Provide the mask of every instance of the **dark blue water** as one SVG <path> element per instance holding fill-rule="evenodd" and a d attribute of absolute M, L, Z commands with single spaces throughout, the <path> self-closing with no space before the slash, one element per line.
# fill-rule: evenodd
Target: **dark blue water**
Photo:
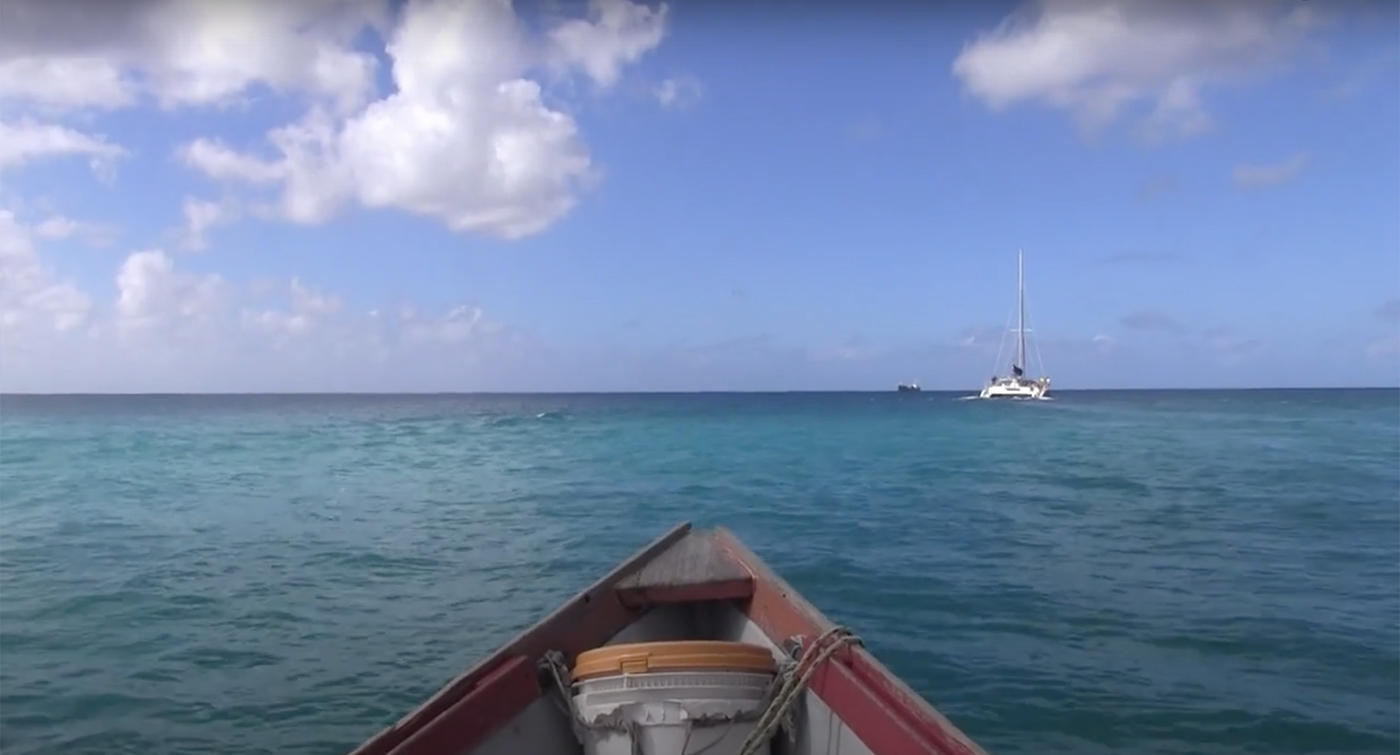
<path fill-rule="evenodd" d="M 1061 393 L 1057 402 L 997 404 L 942 395 L 838 394 L 487 397 L 5 397 L 0 400 L 0 750 L 7 754 L 342 752 L 396 719 L 458 672 L 677 521 L 727 525 L 833 619 L 851 625 L 884 662 L 992 753 L 1394 753 L 1400 750 L 1400 391 Z"/>

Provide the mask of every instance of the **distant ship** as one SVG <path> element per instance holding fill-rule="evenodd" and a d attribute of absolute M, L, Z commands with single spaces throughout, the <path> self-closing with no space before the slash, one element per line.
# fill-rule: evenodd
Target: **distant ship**
<path fill-rule="evenodd" d="M 1033 379 L 1026 376 L 1026 337 L 1024 282 L 1022 253 L 1018 249 L 1018 296 L 1017 339 L 1009 376 L 993 376 L 988 384 L 980 392 L 979 397 L 983 399 L 1001 398 L 1022 399 L 1044 399 L 1049 389 L 1050 381 L 1048 377 L 1043 376 Z"/>
<path fill-rule="evenodd" d="M 916 383 L 900 383 L 897 388 L 897 392 L 920 392 L 921 390 L 920 386 Z"/>

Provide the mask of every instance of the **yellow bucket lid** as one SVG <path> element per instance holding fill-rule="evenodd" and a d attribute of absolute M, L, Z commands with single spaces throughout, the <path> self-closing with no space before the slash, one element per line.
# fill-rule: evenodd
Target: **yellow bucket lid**
<path fill-rule="evenodd" d="M 574 680 L 617 674 L 643 674 L 655 671 L 721 671 L 776 672 L 776 663 L 771 652 L 762 646 L 738 642 L 718 641 L 673 641 L 620 644 L 605 646 L 584 652 L 579 655 L 572 674 Z"/>

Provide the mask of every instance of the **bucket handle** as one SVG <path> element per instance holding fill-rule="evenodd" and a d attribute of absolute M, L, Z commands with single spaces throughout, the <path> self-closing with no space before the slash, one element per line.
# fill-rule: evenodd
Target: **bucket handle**
<path fill-rule="evenodd" d="M 620 670 L 625 674 L 644 674 L 649 672 L 649 665 L 650 653 L 636 653 L 622 656 L 619 659 Z"/>

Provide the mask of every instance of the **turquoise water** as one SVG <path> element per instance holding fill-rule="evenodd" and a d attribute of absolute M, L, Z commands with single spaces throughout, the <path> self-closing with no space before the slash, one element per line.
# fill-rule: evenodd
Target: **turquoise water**
<path fill-rule="evenodd" d="M 341 753 L 393 721 L 455 674 L 679 520 L 728 526 L 829 616 L 854 628 L 883 661 L 992 753 L 1394 753 L 1400 749 L 1400 391 L 1063 393 L 1056 402 L 1009 404 L 956 401 L 951 395 L 846 394 L 494 397 L 6 397 L 0 400 L 0 752 L 37 753 Z"/>

